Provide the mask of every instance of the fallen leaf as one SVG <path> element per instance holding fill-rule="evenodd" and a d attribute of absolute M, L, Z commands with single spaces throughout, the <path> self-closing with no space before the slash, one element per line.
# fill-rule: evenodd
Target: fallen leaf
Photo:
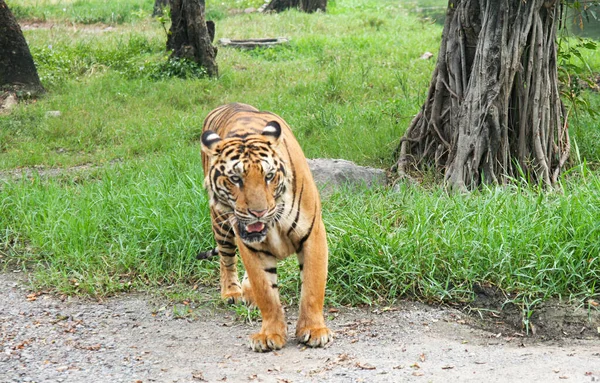
<path fill-rule="evenodd" d="M 596 307 L 600 306 L 600 303 L 592 299 L 590 299 L 589 298 L 588 303 L 591 305 L 595 307 Z"/>
<path fill-rule="evenodd" d="M 566 376 L 559 376 L 559 379 L 568 379 L 568 377 Z"/>
<path fill-rule="evenodd" d="M 419 357 L 419 359 L 422 361 L 420 362 L 424 362 L 426 359 L 426 357 L 424 353 L 421 353 Z"/>
<path fill-rule="evenodd" d="M 455 367 L 452 365 L 446 365 L 448 366 L 443 366 L 442 369 L 445 370 L 453 369 Z"/>
<path fill-rule="evenodd" d="M 420 59 L 426 60 L 427 59 L 431 59 L 429 58 L 433 57 L 433 53 L 429 52 L 427 52 L 423 53 L 420 57 Z"/>
<path fill-rule="evenodd" d="M 425 374 L 421 371 L 415 371 L 411 374 L 414 376 L 422 376 Z"/>
<path fill-rule="evenodd" d="M 356 364 L 356 368 L 357 367 L 364 370 L 375 370 L 376 368 L 376 367 L 367 363 L 362 364 L 364 363 L 357 362 Z"/>
<path fill-rule="evenodd" d="M 339 311 L 338 309 L 334 308 L 330 308 L 328 311 L 328 313 L 338 313 Z"/>
<path fill-rule="evenodd" d="M 202 371 L 193 371 L 192 374 L 192 379 L 195 380 L 206 382 L 207 380 L 204 378 L 203 373 Z"/>

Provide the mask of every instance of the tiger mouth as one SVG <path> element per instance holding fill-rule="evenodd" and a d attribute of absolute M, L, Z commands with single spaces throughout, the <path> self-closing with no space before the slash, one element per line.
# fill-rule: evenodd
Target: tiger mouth
<path fill-rule="evenodd" d="M 247 242 L 259 242 L 265 239 L 267 232 L 267 225 L 263 222 L 258 221 L 250 224 L 239 222 L 238 226 L 240 237 L 243 240 Z"/>

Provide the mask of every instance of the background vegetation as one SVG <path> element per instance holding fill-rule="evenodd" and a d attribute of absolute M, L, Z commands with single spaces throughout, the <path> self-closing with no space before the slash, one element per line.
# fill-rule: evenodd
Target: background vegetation
<path fill-rule="evenodd" d="M 20 20 L 48 94 L 42 99 L 21 105 L 10 115 L 0 116 L 0 170 L 90 165 L 90 169 L 49 177 L 36 176 L 19 179 L 0 174 L 0 260 L 6 269 L 28 268 L 33 288 L 95 296 L 155 286 L 177 285 L 188 299 L 198 297 L 190 288 L 196 284 L 211 285 L 217 297 L 218 262 L 194 260 L 197 252 L 213 246 L 206 197 L 203 190 L 198 138 L 206 112 L 225 102 L 242 101 L 282 115 L 293 127 L 308 157 L 346 158 L 365 166 L 390 167 L 399 138 L 423 102 L 435 60 L 419 59 L 425 51 L 437 53 L 442 26 L 409 11 L 412 4 L 389 0 L 330 0 L 327 14 L 307 15 L 293 11 L 272 15 L 242 12 L 244 8 L 263 4 L 258 0 L 208 2 L 208 13 L 217 23 L 217 38 L 290 37 L 289 46 L 249 51 L 219 48 L 219 79 L 203 78 L 199 69 L 189 63 L 166 61 L 164 25 L 151 18 L 152 0 L 99 1 L 41 0 L 12 0 L 7 3 Z M 600 126 L 591 112 L 599 107 L 600 97 L 579 79 L 566 88 L 567 106 L 580 105 L 569 124 L 574 146 L 572 168 L 554 191 L 543 191 L 515 180 L 515 185 L 482 190 L 468 195 L 450 195 L 424 177 L 423 186 L 399 183 L 394 190 L 340 191 L 324 199 L 324 214 L 330 242 L 330 276 L 327 295 L 329 304 L 375 303 L 408 296 L 437 301 L 465 301 L 471 297 L 473 283 L 491 283 L 510 293 L 510 299 L 532 302 L 555 296 L 582 301 L 597 296 L 600 277 L 600 179 L 594 167 L 600 159 Z M 561 55 L 570 79 L 600 71 L 600 54 L 583 48 L 580 55 Z M 282 268 L 282 289 L 288 302 L 298 299 L 295 260 L 287 260 Z M 579 42 L 573 38 L 562 41 L 567 50 Z M 61 111 L 57 118 L 48 111 Z"/>

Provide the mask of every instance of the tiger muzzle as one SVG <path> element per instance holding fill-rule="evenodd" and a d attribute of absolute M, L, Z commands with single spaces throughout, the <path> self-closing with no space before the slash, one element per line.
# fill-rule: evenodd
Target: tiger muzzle
<path fill-rule="evenodd" d="M 250 243 L 261 242 L 266 238 L 268 227 L 267 223 L 262 221 L 258 221 L 250 223 L 239 221 L 238 224 L 238 230 L 240 238 L 245 242 Z"/>

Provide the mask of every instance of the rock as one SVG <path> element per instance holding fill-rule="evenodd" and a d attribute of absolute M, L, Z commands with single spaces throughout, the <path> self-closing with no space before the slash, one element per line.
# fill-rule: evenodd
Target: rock
<path fill-rule="evenodd" d="M 57 117 L 61 116 L 61 112 L 59 111 L 47 111 L 45 114 L 46 117 Z"/>
<path fill-rule="evenodd" d="M 10 112 L 13 108 L 17 106 L 18 102 L 18 100 L 15 94 L 14 93 L 10 93 L 5 97 L 1 97 L 3 95 L 0 95 L 0 109 L 0 113 L 4 112 L 6 114 Z"/>
<path fill-rule="evenodd" d="M 316 183 L 320 187 L 326 191 L 330 191 L 334 188 L 345 187 L 355 187 L 365 186 L 369 187 L 382 186 L 386 185 L 387 180 L 385 171 L 381 169 L 359 166 L 350 161 L 338 159 L 309 159 L 308 163 Z"/>

